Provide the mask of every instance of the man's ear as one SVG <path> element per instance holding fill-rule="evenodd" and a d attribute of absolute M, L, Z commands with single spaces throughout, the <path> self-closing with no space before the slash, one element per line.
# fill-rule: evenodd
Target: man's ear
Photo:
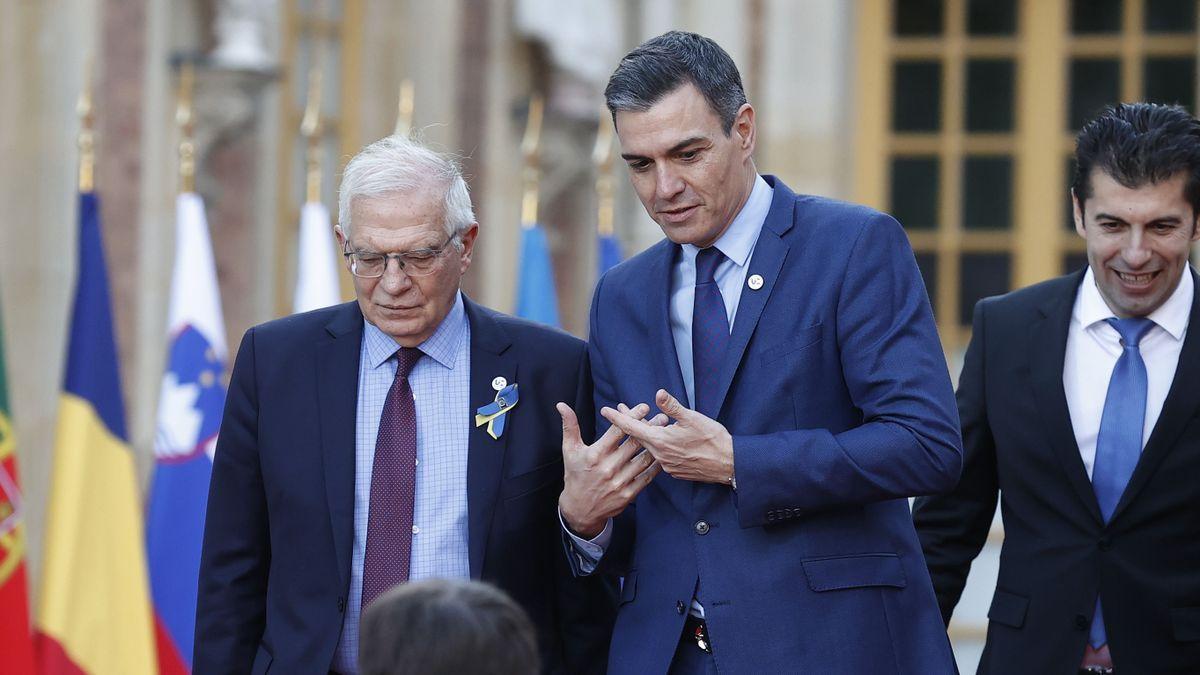
<path fill-rule="evenodd" d="M 748 103 L 744 103 L 737 112 L 733 121 L 731 132 L 737 135 L 739 144 L 747 156 L 753 155 L 756 144 L 756 126 L 755 121 L 756 117 L 754 108 Z"/>
<path fill-rule="evenodd" d="M 1086 237 L 1084 218 L 1085 217 L 1084 204 L 1080 200 L 1074 188 L 1071 188 L 1071 195 L 1073 206 L 1073 217 L 1076 231 L 1079 236 Z"/>
<path fill-rule="evenodd" d="M 460 274 L 465 273 L 470 266 L 472 261 L 473 249 L 479 230 L 478 223 L 473 223 L 458 235 L 463 247 L 460 252 Z"/>

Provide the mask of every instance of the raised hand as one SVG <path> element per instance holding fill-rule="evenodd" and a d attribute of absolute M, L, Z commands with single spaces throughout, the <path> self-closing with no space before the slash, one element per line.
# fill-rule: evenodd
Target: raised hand
<path fill-rule="evenodd" d="M 602 531 L 608 519 L 620 514 L 653 479 L 662 469 L 650 453 L 644 451 L 636 438 L 626 438 L 623 430 L 613 425 L 592 445 L 585 445 L 581 438 L 576 414 L 567 404 L 559 402 L 556 406 L 563 420 L 564 489 L 559 498 L 559 508 L 565 521 L 574 533 L 585 539 L 592 539 Z M 648 422 L 641 421 L 649 411 L 649 405 L 640 404 L 631 409 L 621 406 L 623 414 L 651 429 L 667 423 L 667 417 L 661 414 Z"/>
<path fill-rule="evenodd" d="M 646 449 L 669 475 L 679 479 L 701 482 L 730 484 L 734 474 L 734 462 L 732 437 L 722 424 L 702 414 L 687 408 L 667 392 L 660 389 L 656 395 L 656 405 L 675 422 L 667 426 L 652 425 L 641 420 L 645 413 L 634 415 L 638 408 L 628 411 L 607 407 L 601 408 L 601 415 L 614 425 L 609 429 L 618 428 Z"/>

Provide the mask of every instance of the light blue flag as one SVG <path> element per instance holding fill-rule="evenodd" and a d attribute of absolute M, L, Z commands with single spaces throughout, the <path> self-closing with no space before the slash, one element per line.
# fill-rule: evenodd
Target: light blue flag
<path fill-rule="evenodd" d="M 516 312 L 517 316 L 553 326 L 559 326 L 559 319 L 555 283 L 548 243 L 544 229 L 537 224 L 522 230 L 521 252 L 518 273 Z"/>

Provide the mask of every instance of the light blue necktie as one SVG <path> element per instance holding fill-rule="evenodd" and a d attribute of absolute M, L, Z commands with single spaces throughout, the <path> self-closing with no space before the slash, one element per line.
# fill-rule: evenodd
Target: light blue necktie
<path fill-rule="evenodd" d="M 1141 452 L 1147 395 L 1147 371 L 1139 349 L 1140 341 L 1155 323 L 1148 318 L 1111 319 L 1106 320 L 1120 335 L 1123 350 L 1113 369 L 1105 400 L 1096 447 L 1092 478 L 1093 487 L 1105 524 L 1109 522 L 1137 464 Z M 1099 597 L 1097 597 L 1096 608 L 1089 635 L 1090 644 L 1097 649 L 1108 642 Z"/>

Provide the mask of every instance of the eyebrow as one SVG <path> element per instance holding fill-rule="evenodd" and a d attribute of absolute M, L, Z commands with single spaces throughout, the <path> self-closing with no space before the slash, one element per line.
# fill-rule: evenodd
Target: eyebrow
<path fill-rule="evenodd" d="M 1114 221 L 1124 224 L 1129 224 L 1126 220 L 1115 215 L 1110 214 L 1103 212 L 1094 214 L 1097 221 L 1104 220 Z M 1162 216 L 1150 220 L 1149 223 L 1181 223 L 1182 219 L 1177 216 Z"/>
<path fill-rule="evenodd" d="M 677 143 L 668 150 L 666 154 L 675 154 L 694 144 L 707 140 L 704 136 L 693 136 Z M 621 156 L 625 161 L 630 161 L 649 158 L 644 156 L 630 153 L 622 153 Z"/>

